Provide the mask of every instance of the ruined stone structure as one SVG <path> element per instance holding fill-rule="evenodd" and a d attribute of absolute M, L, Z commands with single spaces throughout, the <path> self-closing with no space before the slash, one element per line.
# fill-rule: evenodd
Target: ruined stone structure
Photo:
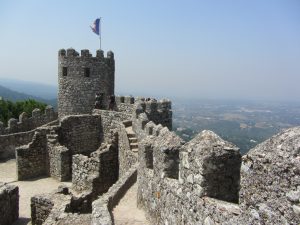
<path fill-rule="evenodd" d="M 45 125 L 23 133 L 14 134 L 15 139 L 22 135 L 22 147 L 11 147 L 16 154 L 18 180 L 25 180 L 42 176 L 50 176 L 60 181 L 72 180 L 72 187 L 61 186 L 55 192 L 31 197 L 31 217 L 33 225 L 48 224 L 80 224 L 113 225 L 112 211 L 124 194 L 134 183 L 138 183 L 137 206 L 144 210 L 151 224 L 203 224 L 207 225 L 222 224 L 300 224 L 300 127 L 289 129 L 259 145 L 242 157 L 237 147 L 210 131 L 203 131 L 190 141 L 186 143 L 172 131 L 172 112 L 170 100 L 125 96 L 116 96 L 113 110 L 107 110 L 107 101 L 103 109 L 94 104 L 96 94 L 100 92 L 107 96 L 114 95 L 114 60 L 113 53 L 109 52 L 107 58 L 103 58 L 103 52 L 98 51 L 96 57 L 92 57 L 86 49 L 81 52 L 81 56 L 73 49 L 59 50 L 59 119 Z M 100 101 L 98 96 L 95 101 Z"/>
<path fill-rule="evenodd" d="M 47 125 L 55 124 L 57 119 L 57 114 L 54 110 L 52 106 L 47 106 L 45 110 L 45 114 L 41 113 L 40 109 L 34 109 L 30 118 L 24 111 L 19 117 L 19 120 L 13 118 L 8 121 L 8 127 L 4 127 L 2 122 L 0 122 L 0 160 L 3 160 L 15 157 L 15 148 L 22 145 L 28 144 L 32 139 L 34 133 L 37 128 L 43 125 L 49 124 Z"/>

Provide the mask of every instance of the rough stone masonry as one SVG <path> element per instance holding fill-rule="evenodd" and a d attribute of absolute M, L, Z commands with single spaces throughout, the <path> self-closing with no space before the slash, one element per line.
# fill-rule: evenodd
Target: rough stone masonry
<path fill-rule="evenodd" d="M 80 55 L 73 49 L 61 49 L 58 56 L 59 66 L 58 120 L 53 116 L 53 121 L 43 126 L 20 132 L 0 135 L 10 152 L 16 153 L 18 177 L 24 180 L 41 176 L 50 176 L 61 181 L 72 180 L 72 187 L 62 186 L 52 193 L 35 196 L 31 199 L 31 217 L 33 225 L 48 224 L 82 224 L 98 224 L 113 225 L 115 220 L 111 217 L 113 208 L 132 185 L 138 182 L 137 205 L 144 210 L 149 221 L 153 224 L 179 225 L 184 224 L 203 224 L 207 225 L 226 224 L 300 224 L 300 127 L 291 128 L 271 138 L 248 152 L 245 156 L 241 157 L 239 149 L 231 143 L 227 142 L 211 131 L 202 131 L 191 141 L 185 142 L 172 131 L 172 109 L 170 100 L 127 96 L 117 96 L 113 106 L 108 110 L 108 97 L 114 94 L 114 54 L 110 51 L 105 58 L 102 51 L 97 51 L 95 58 L 86 50 L 82 50 Z M 0 216 L 0 224 L 12 224 L 18 217 L 18 188 L 11 185 L 0 184 Z M 105 96 L 103 109 L 94 109 L 95 97 L 99 92 Z M 10 121 L 10 128 L 14 128 L 15 122 Z M 16 150 L 15 146 L 25 144 Z"/>
<path fill-rule="evenodd" d="M 0 225 L 7 225 L 11 224 L 17 220 L 19 216 L 19 190 L 17 186 L 5 184 L 0 182 Z"/>

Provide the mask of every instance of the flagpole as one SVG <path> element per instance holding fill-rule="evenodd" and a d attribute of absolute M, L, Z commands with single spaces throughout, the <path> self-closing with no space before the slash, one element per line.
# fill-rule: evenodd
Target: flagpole
<path fill-rule="evenodd" d="M 100 47 L 100 51 L 101 49 L 101 17 L 98 19 L 100 19 L 99 24 L 99 35 Z"/>

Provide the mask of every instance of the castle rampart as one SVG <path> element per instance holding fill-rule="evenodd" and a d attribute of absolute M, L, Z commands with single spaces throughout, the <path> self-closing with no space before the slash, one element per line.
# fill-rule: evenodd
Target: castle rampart
<path fill-rule="evenodd" d="M 19 119 L 19 120 L 12 118 L 8 121 L 8 126 L 4 127 L 3 123 L 0 122 L 0 135 L 3 135 L 15 133 L 24 132 L 32 130 L 38 127 L 48 123 L 57 119 L 57 114 L 54 110 L 52 106 L 48 105 L 46 108 L 44 113 L 42 114 L 40 109 L 34 109 L 32 112 L 32 116 L 30 117 L 24 112 L 20 114 Z"/>
<path fill-rule="evenodd" d="M 103 56 L 103 51 L 99 50 L 97 52 L 96 57 L 92 57 L 88 50 L 82 50 L 81 55 L 73 49 L 66 49 L 68 50 L 60 49 L 58 55 L 58 81 L 59 85 L 58 100 L 58 114 L 60 118 L 66 115 L 71 115 L 91 113 L 94 108 L 96 94 L 103 94 L 103 104 L 106 109 L 108 105 L 109 96 L 114 95 L 115 71 L 114 53 L 108 52 L 106 57 Z"/>
<path fill-rule="evenodd" d="M 35 130 L 31 130 L 33 131 L 22 132 L 13 134 L 4 135 L 0 135 L 0 159 L 3 160 L 14 158 L 15 158 L 15 151 L 16 147 L 17 147 L 28 144 L 32 139 L 35 132 Z"/>
<path fill-rule="evenodd" d="M 150 221 L 154 224 L 174 224 L 205 224 L 204 222 L 208 220 L 219 221 L 227 216 L 229 218 L 240 212 L 237 205 L 230 203 L 223 203 L 219 199 L 237 203 L 238 195 L 241 157 L 237 148 L 231 144 L 222 140 L 220 137 L 209 131 L 204 131 L 191 141 L 185 144 L 178 136 L 166 128 L 159 128 L 153 127 L 153 135 L 147 136 L 140 142 L 139 147 L 138 192 L 138 205 L 147 211 Z M 206 214 L 206 210 L 211 210 L 213 216 Z M 218 208 L 222 206 L 224 208 L 223 212 Z M 205 204 L 205 209 L 202 205 Z"/>

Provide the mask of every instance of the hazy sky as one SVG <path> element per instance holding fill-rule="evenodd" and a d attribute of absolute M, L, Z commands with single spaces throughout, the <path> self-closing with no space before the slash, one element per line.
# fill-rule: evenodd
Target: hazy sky
<path fill-rule="evenodd" d="M 171 98 L 177 96 L 207 98 L 232 98 L 284 100 L 300 100 L 300 0 L 254 0 L 248 1 L 240 0 L 180 1 L 174 0 L 98 1 L 64 1 L 53 0 L 49 1 L 33 0 L 20 1 L 0 0 L 0 77 L 6 77 L 34 81 L 56 85 L 57 81 L 57 51 L 61 48 L 89 49 L 94 54 L 99 45 L 99 40 L 89 27 L 93 20 L 100 16 L 103 17 L 102 30 L 102 46 L 105 51 L 111 50 L 115 53 L 116 65 L 116 91 L 124 93 L 165 95 Z"/>

